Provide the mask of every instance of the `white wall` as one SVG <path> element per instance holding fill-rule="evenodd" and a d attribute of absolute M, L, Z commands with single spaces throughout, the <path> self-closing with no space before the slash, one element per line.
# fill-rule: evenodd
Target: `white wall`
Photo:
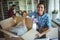
<path fill-rule="evenodd" d="M 53 9 L 58 10 L 58 13 L 56 18 L 59 18 L 59 4 L 59 0 L 49 0 L 48 11 L 49 14 L 52 20 L 52 11 L 55 10 Z"/>
<path fill-rule="evenodd" d="M 59 17 L 60 15 L 60 0 L 59 1 Z"/>
<path fill-rule="evenodd" d="M 57 10 L 58 10 L 58 13 L 56 18 L 59 18 L 59 4 L 59 0 L 54 0 L 54 9 Z"/>
<path fill-rule="evenodd" d="M 49 0 L 48 11 L 49 14 L 51 19 L 52 19 L 52 12 L 54 9 L 54 0 Z"/>
<path fill-rule="evenodd" d="M 19 6 L 20 10 L 26 10 L 26 1 L 24 0 L 19 0 Z"/>

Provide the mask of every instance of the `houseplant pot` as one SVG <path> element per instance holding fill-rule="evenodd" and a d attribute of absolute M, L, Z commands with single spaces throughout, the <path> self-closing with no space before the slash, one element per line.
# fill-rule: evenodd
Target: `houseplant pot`
<path fill-rule="evenodd" d="M 53 10 L 52 13 L 52 19 L 56 19 L 58 12 L 58 10 Z"/>

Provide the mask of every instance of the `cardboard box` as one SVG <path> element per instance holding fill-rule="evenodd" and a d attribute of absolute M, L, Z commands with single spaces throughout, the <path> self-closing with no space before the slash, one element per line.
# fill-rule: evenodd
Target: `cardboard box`
<path fill-rule="evenodd" d="M 33 22 L 30 18 L 26 18 L 26 25 L 28 29 L 28 30 L 32 29 Z"/>
<path fill-rule="evenodd" d="M 18 36 L 16 34 L 12 33 L 9 31 L 10 28 L 16 24 L 19 23 L 20 21 L 22 21 L 22 17 L 16 17 L 15 21 L 14 21 L 14 19 L 10 18 L 0 21 L 0 24 L 2 26 L 3 29 L 0 29 L 0 31 L 2 31 L 5 34 L 4 36 L 5 36 L 6 40 L 34 40 L 34 39 L 36 37 L 35 35 L 38 33 L 36 30 L 32 29 L 33 21 L 31 19 L 28 18 L 26 18 L 26 24 L 29 31 L 23 35 L 22 36 Z M 58 28 L 52 28 L 51 31 L 46 34 L 47 37 L 49 37 L 49 38 L 58 38 Z M 16 22 L 15 21 L 16 21 Z M 55 34 L 54 34 L 55 33 Z"/>
<path fill-rule="evenodd" d="M 14 19 L 16 22 L 15 21 L 16 24 L 22 21 L 23 17 L 16 16 Z"/>
<path fill-rule="evenodd" d="M 46 37 L 52 39 L 58 38 L 58 32 L 59 34 L 58 29 L 60 28 L 51 28 L 50 32 L 46 33 Z"/>
<path fill-rule="evenodd" d="M 30 30 L 25 34 L 21 36 L 24 40 L 33 40 L 37 37 L 35 36 L 38 32 L 36 30 L 32 29 Z"/>
<path fill-rule="evenodd" d="M 15 25 L 15 23 L 12 18 L 10 18 L 0 21 L 0 24 L 3 29 L 6 29 L 14 25 Z"/>
<path fill-rule="evenodd" d="M 58 28 L 51 28 L 50 32 L 46 33 L 46 38 L 38 39 L 35 40 L 45 40 L 53 39 L 57 39 L 58 40 Z M 21 36 L 24 40 L 34 40 L 35 37 L 36 39 L 36 36 L 35 36 L 38 32 L 36 30 L 32 29 L 25 34 Z"/>
<path fill-rule="evenodd" d="M 11 29 L 14 25 L 16 25 L 18 22 L 22 20 L 20 19 L 21 17 L 16 17 L 15 21 L 16 20 L 16 23 L 12 17 L 4 20 L 0 21 L 0 25 L 1 25 L 2 29 L 0 29 L 0 31 L 2 31 L 5 35 L 4 35 L 6 40 L 10 40 L 10 39 L 13 40 L 13 38 L 15 39 L 18 40 L 18 37 L 20 40 L 24 39 L 20 37 L 13 33 L 10 32 L 9 29 Z M 12 37 L 14 37 L 12 38 Z"/>
<path fill-rule="evenodd" d="M 9 30 L 10 29 L 18 23 L 22 21 L 22 17 L 18 17 L 18 16 L 13 19 L 12 17 L 4 20 L 0 21 L 0 24 L 3 29 L 0 29 L 0 31 L 2 31 L 5 35 L 4 36 L 5 36 L 6 40 L 10 39 L 9 40 L 11 39 L 11 40 L 13 40 L 13 38 L 15 39 L 16 38 L 16 40 L 19 39 L 19 40 L 23 40 L 24 39 L 14 34 L 14 33 L 11 33 Z M 29 30 L 32 28 L 32 25 L 33 23 L 32 23 L 32 20 L 29 19 L 29 18 L 26 18 L 26 25 L 27 25 L 27 27 Z M 12 37 L 14 37 L 12 38 Z"/>

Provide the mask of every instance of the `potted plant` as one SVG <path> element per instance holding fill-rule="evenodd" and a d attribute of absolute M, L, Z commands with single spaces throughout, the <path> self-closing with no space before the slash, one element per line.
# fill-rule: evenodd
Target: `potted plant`
<path fill-rule="evenodd" d="M 52 19 L 56 19 L 58 12 L 58 10 L 53 10 L 52 13 Z"/>

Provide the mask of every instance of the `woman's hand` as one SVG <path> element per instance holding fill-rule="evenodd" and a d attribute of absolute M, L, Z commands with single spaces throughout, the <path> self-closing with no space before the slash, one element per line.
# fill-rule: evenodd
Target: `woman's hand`
<path fill-rule="evenodd" d="M 37 37 L 41 37 L 42 35 L 39 33 L 36 34 Z"/>
<path fill-rule="evenodd" d="M 44 33 L 37 33 L 36 35 L 37 37 L 41 37 L 46 34 Z"/>

